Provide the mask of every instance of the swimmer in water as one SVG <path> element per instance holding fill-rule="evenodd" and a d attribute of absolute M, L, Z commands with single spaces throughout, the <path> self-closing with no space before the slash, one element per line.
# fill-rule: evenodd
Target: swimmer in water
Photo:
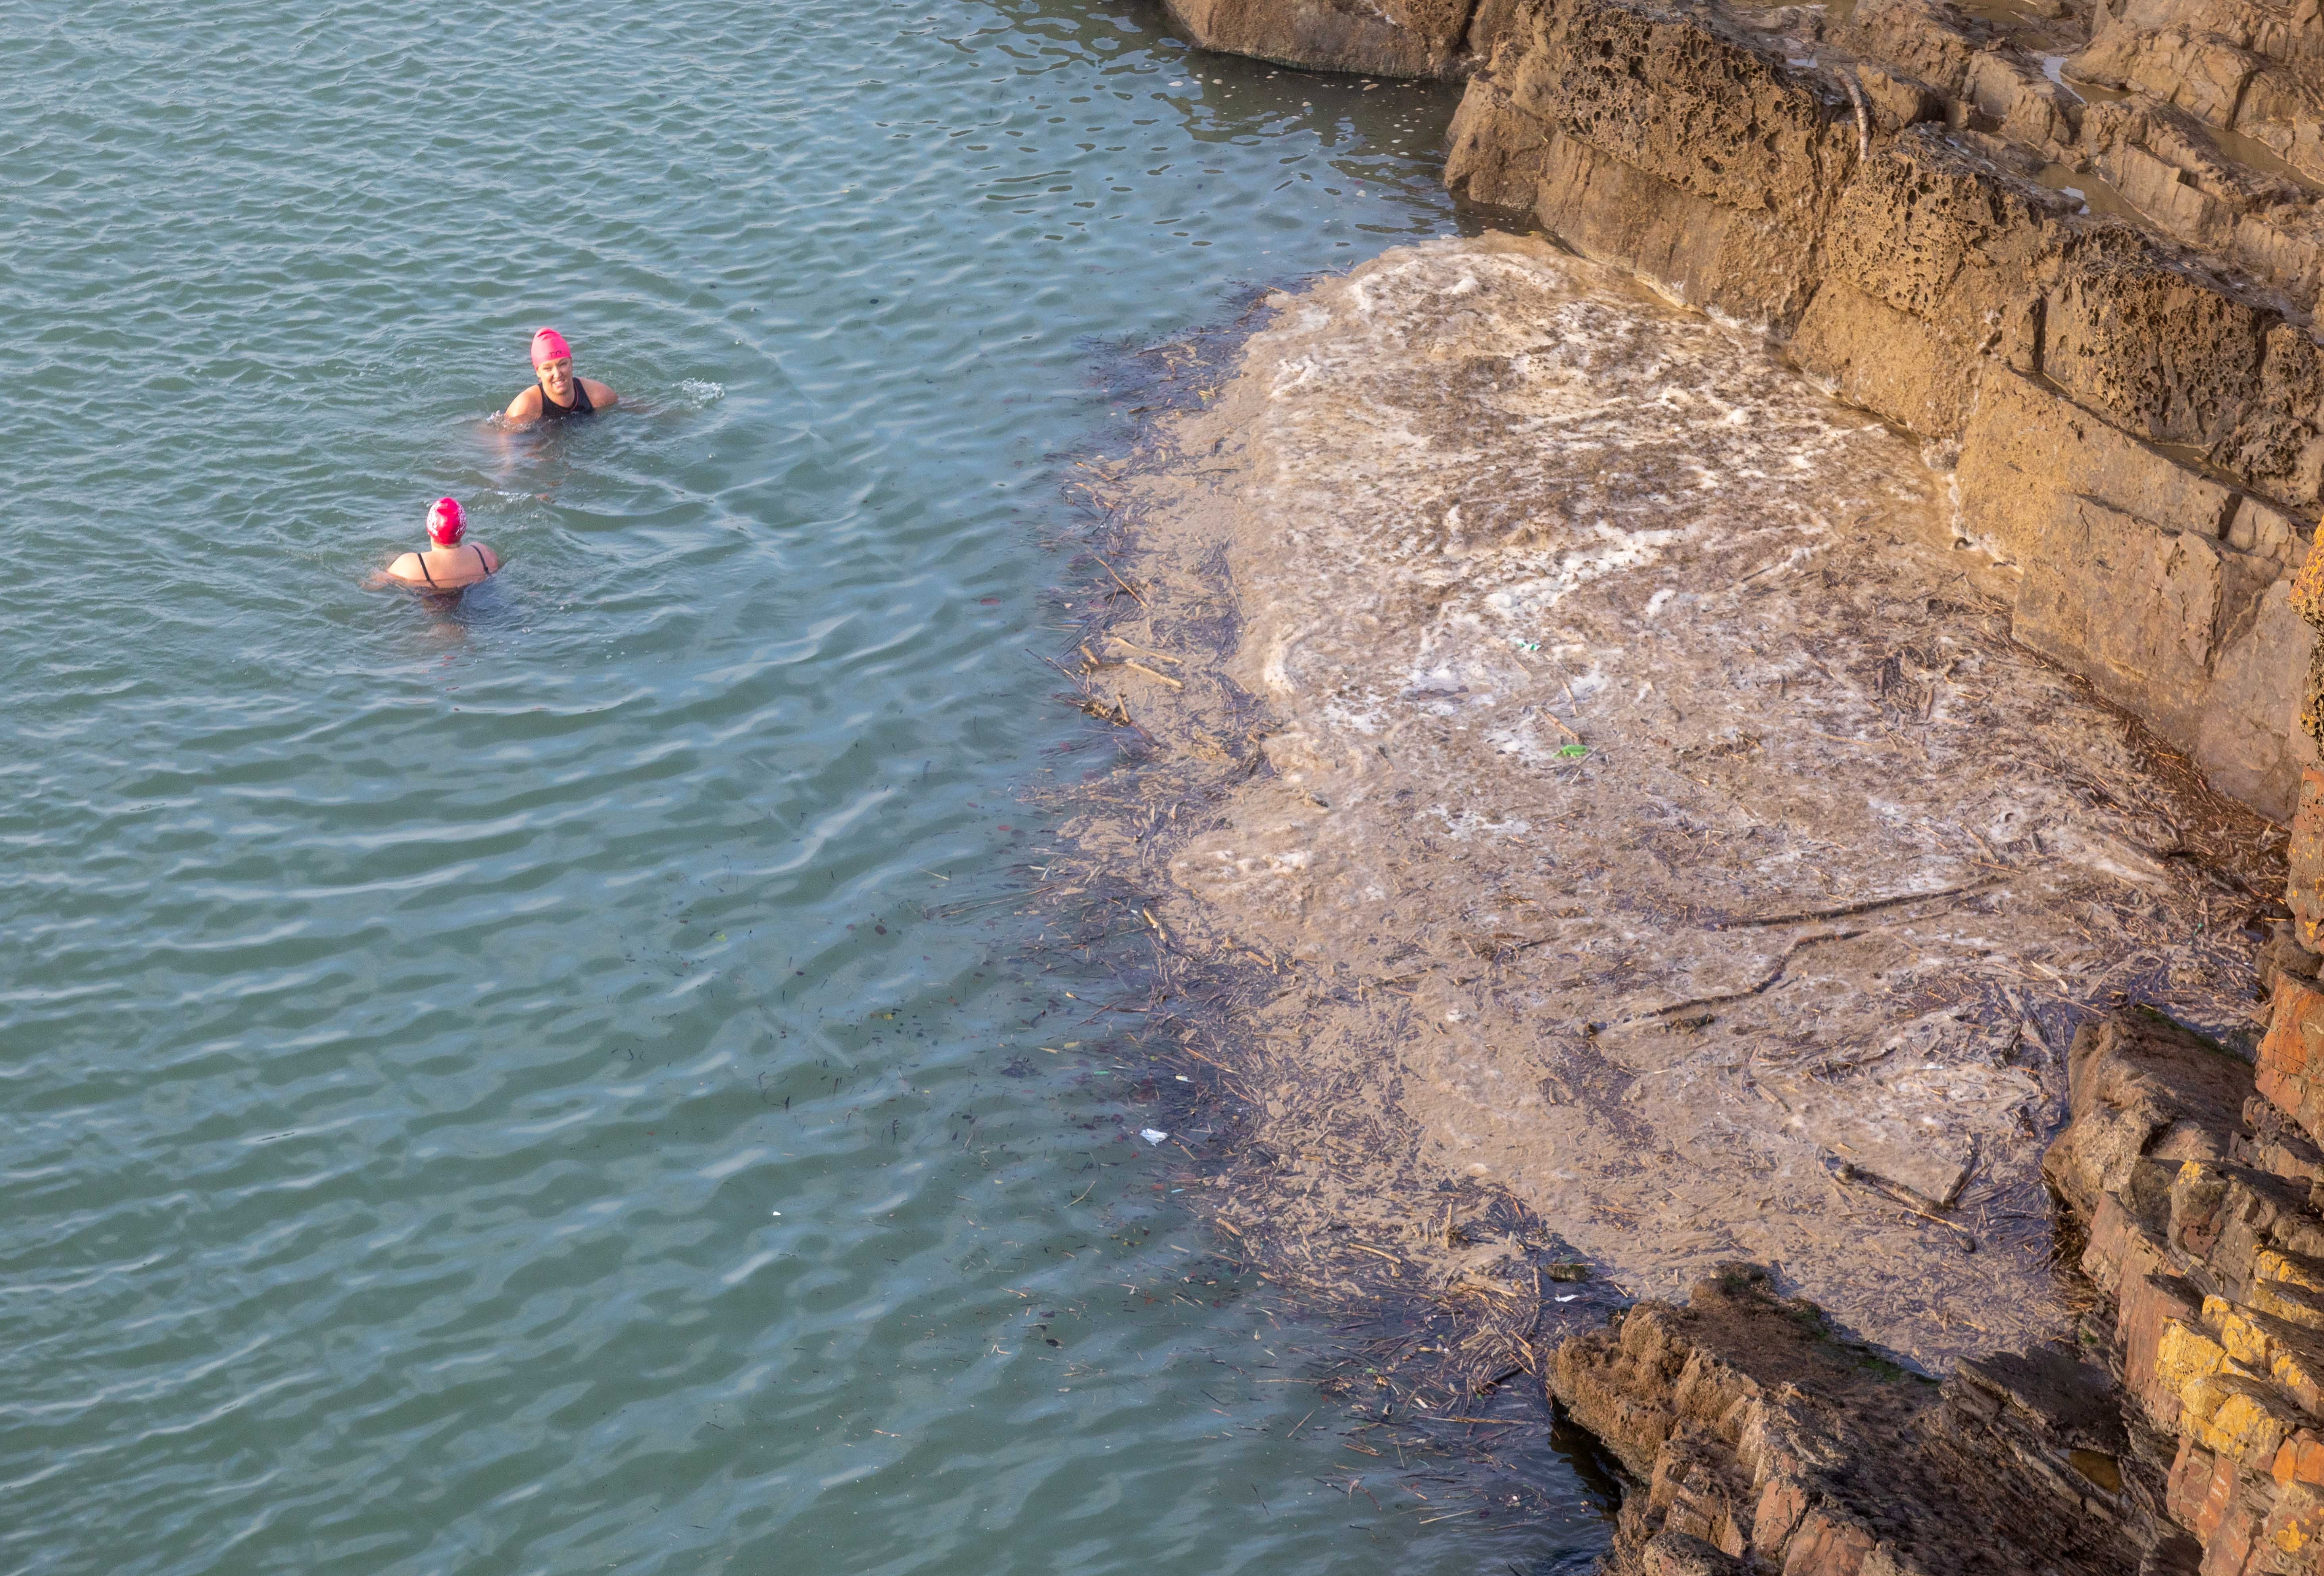
<path fill-rule="evenodd" d="M 503 416 L 512 426 L 524 427 L 544 420 L 557 420 L 589 415 L 618 404 L 618 396 L 608 385 L 573 374 L 571 350 L 555 328 L 544 327 L 536 332 L 530 352 L 537 380 L 536 385 L 517 395 L 507 406 Z"/>
<path fill-rule="evenodd" d="M 374 579 L 374 584 L 397 584 L 425 591 L 459 592 L 491 576 L 502 565 L 491 548 L 478 543 L 463 543 L 465 524 L 460 504 L 449 497 L 438 500 L 429 510 L 427 528 L 431 546 L 424 551 L 401 553 Z"/>

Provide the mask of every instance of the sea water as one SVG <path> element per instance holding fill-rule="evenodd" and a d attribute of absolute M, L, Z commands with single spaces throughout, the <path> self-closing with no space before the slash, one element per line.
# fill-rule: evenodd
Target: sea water
<path fill-rule="evenodd" d="M 1064 483 L 1131 417 L 1104 396 L 1107 357 L 1236 311 L 1248 294 L 1456 226 L 1435 178 L 1451 89 L 1306 76 L 1185 50 L 1145 0 L 921 5 L 128 5 L 0 7 L 0 375 L 8 419 L 0 641 L 0 1571 L 57 1572 L 1543 1571 L 1579 1567 L 1605 1539 L 1601 1507 L 1554 1470 L 1518 1511 L 1371 1449 L 1313 1384 L 1333 1332 L 1286 1322 L 1173 1201 L 1186 1153 L 1139 1138 L 1139 1053 L 1045 972 L 1006 894 L 1035 878 L 1047 827 L 1027 797 L 1088 769 L 1087 731 L 1038 660 L 1075 616 Z M 450 493 L 507 571 L 448 608 L 364 584 Z M 622 404 L 600 420 L 518 435 L 489 419 L 528 380 L 525 343 L 552 323 Z"/>

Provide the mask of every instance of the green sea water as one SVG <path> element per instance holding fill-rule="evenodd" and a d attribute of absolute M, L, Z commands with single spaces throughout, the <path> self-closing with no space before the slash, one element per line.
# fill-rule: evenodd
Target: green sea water
<path fill-rule="evenodd" d="M 1140 1139 L 1139 1054 L 1028 960 L 1009 892 L 1047 844 L 1033 795 L 1093 759 L 1048 668 L 1074 592 L 1059 554 L 1072 460 L 1122 438 L 1108 356 L 1230 313 L 1252 285 L 1291 281 L 1457 225 L 1435 179 L 1450 89 L 1315 78 L 1186 51 L 1145 0 L 922 5 L 0 5 L 0 382 L 9 419 L 0 623 L 0 1572 L 1538 1571 L 1583 1569 L 1607 1535 L 1601 1508 L 1551 1461 L 1520 1512 L 1460 1475 L 1364 1453 L 1308 1382 L 1336 1337 L 1284 1316 L 1172 1201 L 1185 1154 Z M 364 586 L 446 493 L 507 571 L 451 608 Z M 519 436 L 486 419 L 526 382 L 525 342 L 552 322 L 622 406 L 596 421 Z"/>

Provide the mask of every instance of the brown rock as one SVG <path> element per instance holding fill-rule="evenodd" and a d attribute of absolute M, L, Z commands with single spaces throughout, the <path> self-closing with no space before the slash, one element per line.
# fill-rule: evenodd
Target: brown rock
<path fill-rule="evenodd" d="M 2124 1384 L 2162 1427 L 2175 1422 L 2178 1405 L 2177 1382 L 2185 1359 L 2174 1335 L 2167 1363 L 2163 1346 L 2166 1332 L 2194 1327 L 2199 1322 L 2200 1297 L 2182 1278 L 2145 1276 L 2126 1286 L 2121 1306 L 2120 1329 L 2125 1369 Z"/>
<path fill-rule="evenodd" d="M 2234 1157 L 2241 1164 L 2293 1184 L 2312 1186 L 2324 1181 L 2324 1153 L 2265 1098 L 2257 1094 L 2245 1102 L 2244 1121 L 2251 1135 L 2235 1141 Z M 2261 956 L 2263 979 L 2271 991 L 2282 989 L 2285 982 L 2312 982 L 2319 961 L 2283 934 L 2263 945 Z"/>
<path fill-rule="evenodd" d="M 2260 1046 L 2257 1078 L 2257 1091 L 2300 1125 L 2312 1141 L 2324 1129 L 2324 992 L 2307 983 L 2285 980 L 2277 991 L 2271 1009 L 2269 1028 Z"/>
<path fill-rule="evenodd" d="M 2154 720 L 2167 737 L 2189 737 L 2200 733 L 2214 635 L 2226 590 L 2221 552 L 2210 539 L 2144 521 L 2084 495 L 2056 496 L 2025 559 L 2026 574 L 2018 598 L 2013 632 L 2025 645 L 2087 676 L 2110 698 Z"/>
<path fill-rule="evenodd" d="M 2315 1486 L 2324 1485 L 2324 1440 L 2310 1427 L 2303 1426 L 2282 1444 L 2272 1467 L 2272 1475 L 2280 1487 L 2298 1481 Z"/>
<path fill-rule="evenodd" d="M 2151 1010 L 2127 1008 L 2085 1025 L 2077 1034 L 2069 1054 L 2070 1107 L 2074 1119 L 2043 1159 L 2043 1175 L 2086 1219 L 2095 1212 L 2099 1198 L 2126 1185 L 2136 1159 L 2223 1161 L 2245 1098 L 2253 1091 L 2250 1067 Z"/>
<path fill-rule="evenodd" d="M 2131 1571 L 2160 1535 L 2136 1507 L 2163 1498 L 2160 1470 L 2140 1462 L 2121 1419 L 2121 1396 L 2106 1372 L 2057 1350 L 1967 1360 L 1941 1389 L 1915 1380 L 1836 1337 L 1812 1306 L 1777 1296 L 1766 1272 L 1734 1265 L 1697 1286 L 1686 1308 L 1644 1302 L 1619 1316 L 1618 1328 L 1567 1339 L 1551 1364 L 1551 1387 L 1576 1422 L 1600 1434 L 1647 1485 L 1626 1501 L 1609 1571 L 1742 1568 L 1655 1564 L 1711 1550 L 1760 1571 L 1933 1575 L 1970 1570 Z M 2248 1443 L 2245 1402 L 2221 1395 L 2205 1415 L 2214 1428 Z M 2011 1544 L 1997 1546 L 1994 1527 L 2012 1528 Z"/>
<path fill-rule="evenodd" d="M 1364 5 L 1333 4 L 1332 0 L 1163 0 L 1171 23 L 1202 49 L 1254 56 L 1298 67 L 1399 78 L 1456 76 L 1464 68 L 1463 45 L 1476 0 L 1371 0 Z"/>
<path fill-rule="evenodd" d="M 1788 1544 L 1783 1570 L 1786 1576 L 1859 1576 L 1879 1541 L 1869 1527 L 1857 1519 L 1819 1507 L 1811 1509 Z"/>
<path fill-rule="evenodd" d="M 2003 558 L 2024 565 L 2035 561 L 2061 497 L 2088 497 L 2161 530 L 2213 541 L 2223 535 L 2236 502 L 2233 490 L 2172 460 L 2035 382 L 1999 368 L 1988 368 L 1964 435 L 1960 475 L 1964 521 L 1978 528 Z"/>
<path fill-rule="evenodd" d="M 2299 1481 L 2282 1485 L 2258 1530 L 2255 1541 L 2257 1557 L 2269 1562 L 2263 1569 L 2307 1571 L 2317 1571 L 2324 1556 L 2324 1498 L 2310 1482 Z"/>
<path fill-rule="evenodd" d="M 2287 851 L 2288 876 L 2286 900 L 2292 912 L 2296 945 L 2311 955 L 2324 951 L 2324 771 L 2311 767 L 2303 771 Z M 2296 607 L 2299 604 L 2301 585 L 2316 577 L 2324 557 L 2313 552 L 2292 594 Z M 2312 589 L 2309 606 L 2314 606 Z"/>
<path fill-rule="evenodd" d="M 1608 0 L 1516 0 L 1496 16 L 1490 70 L 1473 83 L 1452 124 L 1446 181 L 1474 202 L 1535 212 L 1576 250 L 1655 279 L 1692 303 L 1790 328 L 1814 290 L 1813 250 L 1855 152 L 1852 114 L 1818 78 L 1791 69 L 1778 53 L 1703 14 L 1659 14 Z"/>
<path fill-rule="evenodd" d="M 2245 414 L 2257 401 L 2264 349 L 2273 315 L 2170 266 L 2153 254 L 2127 255 L 2114 247 L 2086 246 L 2072 259 L 2049 299 L 2043 372 L 2076 398 L 2118 419 L 2133 433 L 2153 441 L 2187 444 L 2209 456 L 2227 457 Z"/>
<path fill-rule="evenodd" d="M 2166 1507 L 2169 1514 L 2183 1525 L 2193 1526 L 2212 1495 L 2213 1479 L 2219 1464 L 2215 1455 L 2183 1435 L 2167 1480 Z"/>
<path fill-rule="evenodd" d="M 1919 431 L 1958 430 L 1977 401 L 1978 364 L 1973 348 L 1948 341 L 1938 327 L 1835 279 L 1827 281 L 1810 302 L 1791 344 L 1792 355 L 1803 368 L 1827 383 L 1840 397 Z"/>
<path fill-rule="evenodd" d="M 2256 565 L 2252 558 L 2223 555 L 2230 585 L 2221 622 L 2230 627 L 2215 640 L 2206 705 L 2195 730 L 2190 752 L 2216 788 L 2277 818 L 2292 813 L 2301 773 L 2315 769 L 2314 742 L 2301 727 L 2316 634 L 2291 608 L 2289 582 L 2280 579 L 2267 585 L 2255 604 L 2247 599 Z M 2239 633 L 2231 626 L 2247 618 Z"/>
<path fill-rule="evenodd" d="M 1642 1552 L 1641 1564 L 1647 1576 L 1745 1576 L 1749 1569 L 1743 1562 L 1697 1537 L 1666 1528 L 1647 1541 Z"/>

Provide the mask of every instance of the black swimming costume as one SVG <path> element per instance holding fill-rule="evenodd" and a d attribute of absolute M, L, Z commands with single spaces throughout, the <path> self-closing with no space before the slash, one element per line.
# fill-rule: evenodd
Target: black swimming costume
<path fill-rule="evenodd" d="M 576 375 L 573 383 L 573 403 L 567 406 L 559 406 L 549 395 L 545 387 L 536 382 L 541 392 L 540 419 L 545 420 L 570 419 L 595 414 L 594 408 L 583 382 Z"/>
<path fill-rule="evenodd" d="M 489 577 L 493 573 L 480 546 L 471 543 L 471 548 L 476 555 L 480 569 L 484 571 L 484 577 Z M 413 555 L 431 589 L 438 589 L 427 565 L 427 554 L 423 552 Z M 456 591 L 466 587 L 454 587 Z"/>

